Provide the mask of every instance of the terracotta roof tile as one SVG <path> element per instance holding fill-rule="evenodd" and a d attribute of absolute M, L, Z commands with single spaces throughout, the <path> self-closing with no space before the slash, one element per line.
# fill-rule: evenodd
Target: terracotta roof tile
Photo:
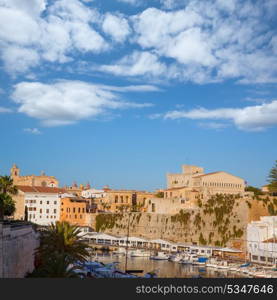
<path fill-rule="evenodd" d="M 51 187 L 33 186 L 26 186 L 18 185 L 17 188 L 21 191 L 27 193 L 64 193 L 67 191 L 64 189 L 55 187 Z"/>

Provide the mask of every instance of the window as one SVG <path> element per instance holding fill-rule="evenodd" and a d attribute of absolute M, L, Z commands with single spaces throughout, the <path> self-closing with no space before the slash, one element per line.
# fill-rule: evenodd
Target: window
<path fill-rule="evenodd" d="M 46 209 L 46 213 L 49 213 L 49 209 Z"/>
<path fill-rule="evenodd" d="M 260 261 L 266 261 L 266 257 L 264 256 L 260 256 Z"/>
<path fill-rule="evenodd" d="M 85 212 L 85 208 L 83 208 L 82 210 L 83 214 Z"/>
<path fill-rule="evenodd" d="M 258 260 L 258 256 L 254 255 L 252 256 L 252 260 Z"/>
<path fill-rule="evenodd" d="M 40 204 L 42 204 L 42 201 L 40 201 Z"/>
<path fill-rule="evenodd" d="M 47 204 L 49 204 L 49 201 L 47 201 Z"/>
<path fill-rule="evenodd" d="M 79 206 L 78 211 L 79 214 L 81 210 L 81 209 Z"/>
<path fill-rule="evenodd" d="M 56 214 L 56 209 L 53 210 L 54 214 Z"/>
<path fill-rule="evenodd" d="M 76 210 L 74 206 L 73 211 L 73 213 L 75 213 L 75 209 Z"/>
<path fill-rule="evenodd" d="M 77 219 L 77 215 L 75 213 L 75 219 Z"/>
<path fill-rule="evenodd" d="M 40 209 L 40 213 L 42 213 L 42 209 Z"/>
<path fill-rule="evenodd" d="M 55 206 L 57 203 L 57 201 L 54 201 Z"/>

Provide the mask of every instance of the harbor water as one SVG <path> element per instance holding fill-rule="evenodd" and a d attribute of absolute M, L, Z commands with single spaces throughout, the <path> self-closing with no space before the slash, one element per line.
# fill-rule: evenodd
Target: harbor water
<path fill-rule="evenodd" d="M 128 257 L 127 264 L 127 270 L 143 270 L 143 272 L 136 275 L 143 275 L 148 272 L 154 272 L 161 278 L 191 278 L 195 277 L 212 278 L 235 278 L 248 277 L 247 275 L 234 273 L 227 270 L 223 270 L 210 268 L 206 268 L 205 266 L 198 266 L 182 264 L 166 260 L 153 260 L 146 257 Z M 97 253 L 92 259 L 100 262 L 107 263 L 118 262 L 117 268 L 122 271 L 125 271 L 125 264 L 126 256 L 122 255 L 117 255 L 110 253 L 103 252 L 101 253 Z"/>

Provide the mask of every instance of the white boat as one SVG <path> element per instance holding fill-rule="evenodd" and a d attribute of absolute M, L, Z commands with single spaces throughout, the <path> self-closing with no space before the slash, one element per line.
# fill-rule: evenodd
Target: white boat
<path fill-rule="evenodd" d="M 156 254 L 158 255 L 150 256 L 150 259 L 157 260 L 167 260 L 169 259 L 169 255 L 163 252 L 160 252 L 160 251 Z"/>
<path fill-rule="evenodd" d="M 178 254 L 171 255 L 169 258 L 170 261 L 175 262 L 179 262 L 184 258 L 183 254 L 178 253 Z"/>
<path fill-rule="evenodd" d="M 229 269 L 228 262 L 226 261 L 221 261 L 217 263 L 217 268 L 220 269 Z"/>
<path fill-rule="evenodd" d="M 126 249 L 123 247 L 119 247 L 117 250 L 113 251 L 113 254 L 120 255 L 125 255 L 126 253 Z"/>
<path fill-rule="evenodd" d="M 139 249 L 135 249 L 137 250 L 131 250 L 128 254 L 132 257 L 150 257 L 150 252 L 148 251 L 143 250 Z"/>
<path fill-rule="evenodd" d="M 183 259 L 180 262 L 180 263 L 185 264 L 198 264 L 198 256 L 194 254 L 188 254 L 186 255 L 185 255 Z"/>

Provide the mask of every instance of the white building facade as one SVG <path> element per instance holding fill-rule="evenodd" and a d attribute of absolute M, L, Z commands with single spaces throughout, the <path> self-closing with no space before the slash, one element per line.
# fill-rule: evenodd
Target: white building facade
<path fill-rule="evenodd" d="M 64 192 L 62 189 L 49 187 L 22 187 L 22 185 L 19 189 L 24 192 L 24 200 L 25 208 L 28 220 L 39 225 L 46 226 L 56 222 L 60 220 L 61 197 Z"/>
<path fill-rule="evenodd" d="M 81 196 L 88 199 L 95 198 L 104 198 L 106 196 L 106 192 L 104 190 L 92 189 L 89 189 L 82 191 L 81 195 L 83 195 Z"/>
<path fill-rule="evenodd" d="M 277 266 L 277 216 L 266 216 L 260 218 L 260 221 L 255 221 L 248 224 L 247 229 L 247 246 L 248 256 L 250 261 L 262 264 Z"/>

